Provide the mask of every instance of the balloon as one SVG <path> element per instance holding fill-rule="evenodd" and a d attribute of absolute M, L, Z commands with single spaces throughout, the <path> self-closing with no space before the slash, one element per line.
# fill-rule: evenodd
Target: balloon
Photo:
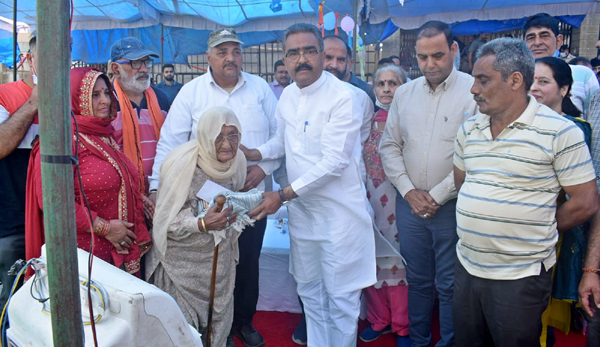
<path fill-rule="evenodd" d="M 351 32 L 354 28 L 355 23 L 353 19 L 349 16 L 348 15 L 342 19 L 340 25 L 341 23 L 341 28 L 346 32 Z"/>
<path fill-rule="evenodd" d="M 328 12 L 330 13 L 326 13 L 323 17 L 323 22 L 325 30 L 333 30 L 336 26 L 336 19 L 335 12 Z"/>

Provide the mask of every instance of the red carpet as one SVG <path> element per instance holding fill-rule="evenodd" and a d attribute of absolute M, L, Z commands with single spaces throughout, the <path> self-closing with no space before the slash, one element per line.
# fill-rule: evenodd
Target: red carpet
<path fill-rule="evenodd" d="M 264 337 L 266 341 L 265 347 L 296 347 L 299 346 L 292 342 L 291 337 L 296 326 L 301 318 L 300 314 L 296 314 L 280 312 L 274 312 L 258 311 L 254 319 L 254 324 L 256 328 Z M 566 336 L 561 332 L 557 328 L 556 333 L 556 342 L 555 347 L 585 347 L 585 336 L 573 332 Z M 360 347 L 392 347 L 396 346 L 396 342 L 394 334 L 385 334 L 377 340 L 369 343 L 365 343 L 359 340 L 357 346 Z M 432 334 L 435 342 L 439 339 L 439 323 L 436 317 L 432 325 Z M 366 321 L 359 322 L 359 332 L 367 326 Z M 240 347 L 244 346 L 240 340 L 236 337 L 236 346 Z"/>

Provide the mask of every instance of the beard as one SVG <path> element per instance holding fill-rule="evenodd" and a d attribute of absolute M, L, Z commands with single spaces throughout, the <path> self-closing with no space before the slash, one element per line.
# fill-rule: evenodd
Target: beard
<path fill-rule="evenodd" d="M 335 68 L 329 67 L 325 69 L 325 70 L 336 76 L 338 79 L 343 80 L 347 72 L 347 69 L 343 70 L 344 71 Z"/>
<path fill-rule="evenodd" d="M 174 76 L 169 75 L 164 77 L 165 80 L 170 82 L 174 80 Z"/>
<path fill-rule="evenodd" d="M 135 72 L 130 75 L 126 72 L 124 68 L 119 65 L 120 74 L 117 77 L 122 89 L 136 94 L 141 94 L 150 87 L 150 78 L 147 73 L 139 72 Z M 144 80 L 139 80 L 137 79 L 144 76 L 148 77 Z"/>

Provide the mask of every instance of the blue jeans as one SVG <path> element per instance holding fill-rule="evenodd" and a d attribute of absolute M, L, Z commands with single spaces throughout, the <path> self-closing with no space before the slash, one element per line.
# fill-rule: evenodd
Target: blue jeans
<path fill-rule="evenodd" d="M 431 324 L 436 288 L 439 296 L 439 315 L 441 334 L 441 340 L 437 343 L 438 347 L 455 347 L 454 336 L 452 306 L 454 279 L 454 267 L 456 256 L 456 244 L 458 240 L 455 214 L 456 198 L 443 205 L 433 217 L 426 219 L 411 213 L 411 208 L 408 202 L 398 193 L 397 198 L 396 212 L 399 241 L 402 255 L 407 263 L 406 267 L 407 279 L 409 286 L 408 290 L 409 332 L 413 347 L 423 347 L 431 345 Z"/>

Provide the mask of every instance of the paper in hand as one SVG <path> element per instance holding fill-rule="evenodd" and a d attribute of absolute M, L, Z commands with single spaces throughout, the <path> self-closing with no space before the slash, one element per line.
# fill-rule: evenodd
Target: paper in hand
<path fill-rule="evenodd" d="M 219 194 L 225 192 L 231 192 L 231 191 L 218 184 L 211 181 L 207 180 L 200 190 L 197 192 L 196 196 L 201 199 L 208 202 L 212 202 L 215 197 Z"/>

